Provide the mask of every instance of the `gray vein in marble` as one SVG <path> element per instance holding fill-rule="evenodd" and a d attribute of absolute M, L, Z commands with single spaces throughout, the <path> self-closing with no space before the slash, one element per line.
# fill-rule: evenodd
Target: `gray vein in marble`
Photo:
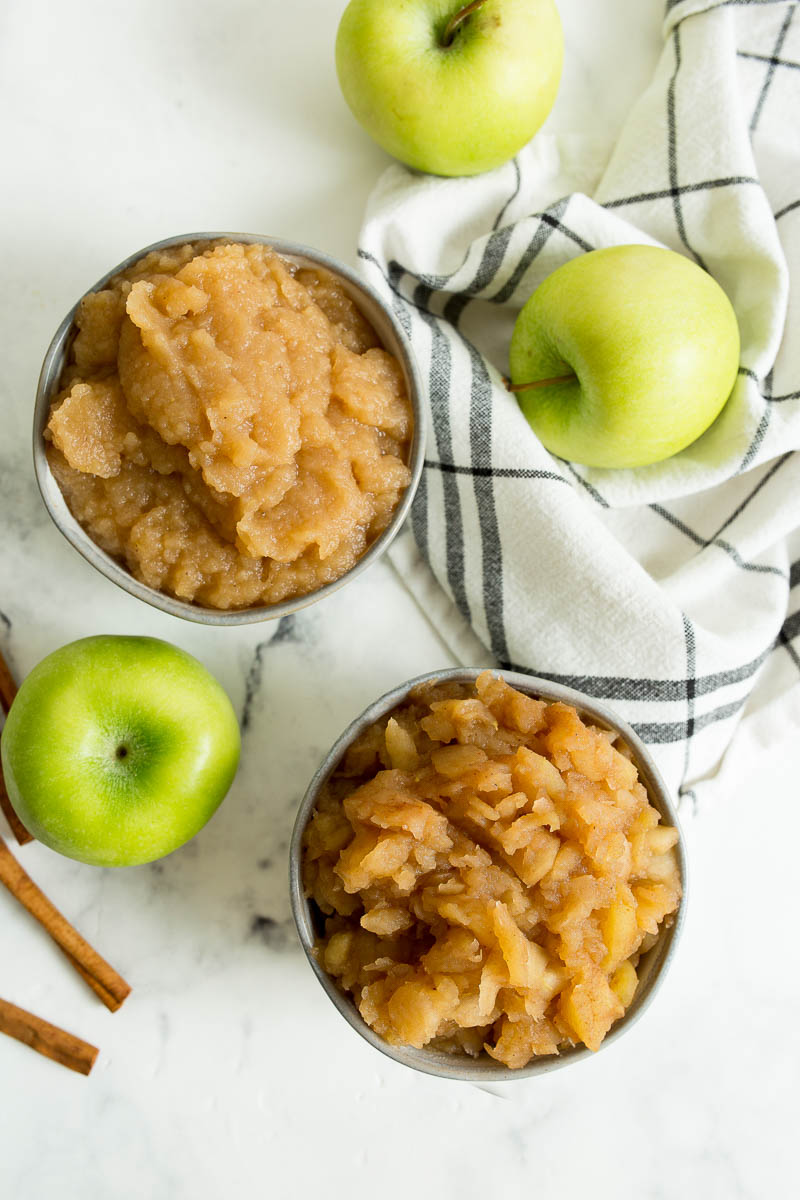
<path fill-rule="evenodd" d="M 291 920 L 279 921 L 269 915 L 255 914 L 251 920 L 250 927 L 250 936 L 262 941 L 264 945 L 273 950 L 284 950 L 292 946 L 293 942 L 291 935 Z"/>
<path fill-rule="evenodd" d="M 156 1079 L 166 1068 L 168 1057 L 168 1047 L 172 1027 L 169 1015 L 165 1010 L 159 1010 L 157 1017 L 158 1043 L 157 1055 L 154 1056 L 152 1076 Z"/>
<path fill-rule="evenodd" d="M 279 619 L 278 625 L 276 631 L 267 644 L 273 645 L 285 642 L 300 643 L 303 641 L 298 628 L 298 620 L 296 614 L 289 614 Z"/>
<path fill-rule="evenodd" d="M 284 643 L 300 643 L 303 639 L 298 633 L 296 614 L 290 614 L 280 618 L 276 630 L 270 638 L 257 644 L 254 651 L 253 658 L 245 682 L 245 694 L 240 719 L 242 734 L 246 732 L 250 725 L 253 705 L 260 691 L 263 674 L 264 660 L 264 653 L 269 647 Z"/>

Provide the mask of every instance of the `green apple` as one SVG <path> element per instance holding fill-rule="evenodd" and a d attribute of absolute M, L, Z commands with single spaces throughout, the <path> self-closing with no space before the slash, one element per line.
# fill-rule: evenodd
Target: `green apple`
<path fill-rule="evenodd" d="M 164 641 L 145 637 L 106 635 L 74 641 L 44 658 L 25 679 L 12 705 L 2 735 L 2 765 L 9 797 L 24 826 L 42 843 L 71 858 L 101 866 L 123 866 L 148 862 L 170 853 L 194 836 L 217 810 L 237 771 L 240 749 L 239 727 L 229 699 L 212 675 L 193 657 Z"/>
<path fill-rule="evenodd" d="M 563 35 L 554 0 L 375 0 L 352 0 L 341 19 L 336 42 L 336 65 L 342 93 L 356 118 L 386 151 L 415 168 L 446 176 L 473 175 L 503 164 L 528 142 L 544 122 L 556 98 L 563 58 Z"/>
<path fill-rule="evenodd" d="M 685 257 L 670 250 L 643 245 L 624 245 L 589 252 L 566 263 L 544 280 L 518 314 L 510 346 L 510 382 L 525 416 L 544 446 L 559 457 L 594 467 L 615 468 L 642 466 L 662 460 L 684 449 L 710 426 L 724 406 L 736 382 L 739 360 L 739 333 L 735 313 L 724 291 L 708 273 Z"/>

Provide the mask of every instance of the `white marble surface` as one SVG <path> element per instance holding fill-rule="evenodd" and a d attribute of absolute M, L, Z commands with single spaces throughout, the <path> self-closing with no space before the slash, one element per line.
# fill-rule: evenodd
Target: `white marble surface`
<path fill-rule="evenodd" d="M 657 1003 L 630 1035 L 591 1062 L 509 1089 L 503 1097 L 417 1075 L 379 1056 L 344 1025 L 306 968 L 289 921 L 285 857 L 295 807 L 324 748 L 368 700 L 407 676 L 450 663 L 439 639 L 386 563 L 292 622 L 227 631 L 190 626 L 146 608 L 95 574 L 60 537 L 39 503 L 30 464 L 28 427 L 41 357 L 60 317 L 86 285 L 138 246 L 176 232 L 215 227 L 272 233 L 309 242 L 352 262 L 363 201 L 387 159 L 353 124 L 336 88 L 331 45 L 344 0 L 71 0 L 5 0 L 0 11 L 0 106 L 3 140 L 0 414 L 0 640 L 20 675 L 51 649 L 73 638 L 100 631 L 155 634 L 191 650 L 217 674 L 246 718 L 243 767 L 221 812 L 191 845 L 155 866 L 108 873 L 69 862 L 34 844 L 19 853 L 26 868 L 135 986 L 128 1004 L 113 1017 L 102 1008 L 40 931 L 4 892 L 0 897 L 0 994 L 96 1042 L 103 1054 L 89 1081 L 66 1072 L 6 1038 L 0 1045 L 0 1196 L 15 1200 L 215 1200 L 219 1197 L 382 1195 L 574 1198 L 589 1188 L 596 1200 L 725 1200 L 788 1196 L 796 1114 L 798 974 L 791 921 L 799 818 L 795 800 L 800 751 L 784 760 L 733 763 L 719 797 L 690 827 L 692 903 L 682 948 Z M 560 0 L 567 37 L 567 71 L 549 129 L 611 142 L 660 53 L 661 0 Z"/>

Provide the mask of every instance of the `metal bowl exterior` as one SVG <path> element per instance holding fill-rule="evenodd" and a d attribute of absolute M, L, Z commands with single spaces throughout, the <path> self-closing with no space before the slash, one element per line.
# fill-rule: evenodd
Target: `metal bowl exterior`
<path fill-rule="evenodd" d="M 683 892 L 681 904 L 671 926 L 660 931 L 658 941 L 640 962 L 638 991 L 623 1017 L 615 1024 L 596 1053 L 585 1047 L 573 1047 L 558 1054 L 535 1059 L 525 1068 L 513 1070 L 483 1054 L 477 1059 L 431 1050 L 389 1045 L 364 1022 L 350 996 L 343 992 L 312 955 L 315 933 L 310 905 L 305 896 L 302 881 L 302 837 L 322 787 L 348 747 L 369 726 L 403 702 L 412 688 L 430 680 L 473 682 L 482 670 L 457 668 L 427 673 L 401 684 L 370 705 L 339 737 L 314 775 L 298 811 L 290 844 L 289 881 L 292 911 L 302 947 L 319 983 L 342 1016 L 371 1045 L 393 1060 L 429 1075 L 479 1084 L 504 1082 L 544 1074 L 600 1053 L 633 1026 L 651 1002 L 672 959 L 684 921 L 687 891 L 687 869 L 685 845 L 678 818 L 664 783 L 646 747 L 628 725 L 604 705 L 572 689 L 520 673 L 492 670 L 516 688 L 536 698 L 569 703 L 597 724 L 618 731 L 628 743 L 651 802 L 666 822 L 678 828 L 677 854 Z"/>
<path fill-rule="evenodd" d="M 192 242 L 220 241 L 267 244 L 284 257 L 305 266 L 322 267 L 336 276 L 375 330 L 384 347 L 396 356 L 402 368 L 415 423 L 409 457 L 411 480 L 387 528 L 346 574 L 311 593 L 273 605 L 226 611 L 203 607 L 176 599 L 135 579 L 122 565 L 100 548 L 72 515 L 48 465 L 43 434 L 75 329 L 74 322 L 80 300 L 74 305 L 60 325 L 46 353 L 38 382 L 33 421 L 33 458 L 37 484 L 50 517 L 72 546 L 93 566 L 119 587 L 154 607 L 172 615 L 198 623 L 217 626 L 235 626 L 279 618 L 299 610 L 330 594 L 357 576 L 383 554 L 399 530 L 409 510 L 424 464 L 425 420 L 420 374 L 405 334 L 396 317 L 376 292 L 350 269 L 324 253 L 283 239 L 251 234 L 202 232 L 177 235 L 152 244 L 130 255 L 95 283 L 85 294 L 99 290 L 115 276 L 152 251 Z"/>

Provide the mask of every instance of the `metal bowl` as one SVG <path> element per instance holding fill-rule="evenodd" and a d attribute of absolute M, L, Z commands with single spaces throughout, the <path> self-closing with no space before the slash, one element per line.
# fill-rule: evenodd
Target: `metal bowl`
<path fill-rule="evenodd" d="M 61 533 L 90 564 L 128 593 L 174 616 L 207 625 L 234 626 L 281 618 L 323 598 L 359 575 L 387 549 L 406 517 L 423 469 L 425 425 L 420 376 L 408 341 L 395 315 L 379 295 L 350 269 L 324 253 L 283 239 L 251 234 L 202 232 L 182 234 L 151 244 L 129 256 L 100 279 L 86 293 L 100 290 L 115 276 L 151 252 L 187 243 L 219 241 L 267 244 L 286 259 L 305 267 L 321 267 L 333 274 L 375 330 L 383 346 L 400 361 L 415 422 L 409 457 L 411 480 L 387 528 L 346 574 L 312 592 L 277 604 L 224 611 L 182 601 L 136 580 L 121 563 L 100 548 L 72 515 L 50 469 L 45 452 L 44 431 L 75 331 L 75 318 L 80 299 L 62 321 L 46 353 L 38 383 L 33 422 L 33 454 L 36 479 L 48 513 Z"/>
<path fill-rule="evenodd" d="M 406 700 L 412 688 L 428 680 L 474 682 L 481 670 L 456 668 L 428 673 L 397 686 L 367 708 L 339 737 L 314 775 L 297 814 L 290 849 L 290 894 L 293 915 L 303 949 L 316 977 L 339 1012 L 369 1044 L 397 1062 L 433 1076 L 476 1083 L 505 1082 L 543 1074 L 587 1058 L 605 1049 L 631 1028 L 652 1001 L 674 953 L 684 919 L 687 883 L 685 846 L 677 815 L 665 786 L 645 745 L 625 722 L 599 702 L 569 688 L 515 672 L 497 671 L 509 684 L 532 697 L 568 703 L 598 726 L 619 732 L 631 750 L 650 801 L 666 822 L 675 826 L 680 833 L 676 848 L 683 892 L 682 902 L 670 925 L 661 927 L 656 944 L 641 958 L 638 969 L 639 984 L 633 1001 L 595 1053 L 584 1046 L 569 1048 L 558 1054 L 534 1058 L 526 1068 L 512 1070 L 483 1053 L 477 1059 L 428 1049 L 389 1045 L 363 1021 L 350 995 L 345 993 L 314 958 L 313 947 L 321 927 L 320 914 L 304 894 L 301 857 L 303 835 L 323 786 L 351 744 L 369 726 Z"/>

